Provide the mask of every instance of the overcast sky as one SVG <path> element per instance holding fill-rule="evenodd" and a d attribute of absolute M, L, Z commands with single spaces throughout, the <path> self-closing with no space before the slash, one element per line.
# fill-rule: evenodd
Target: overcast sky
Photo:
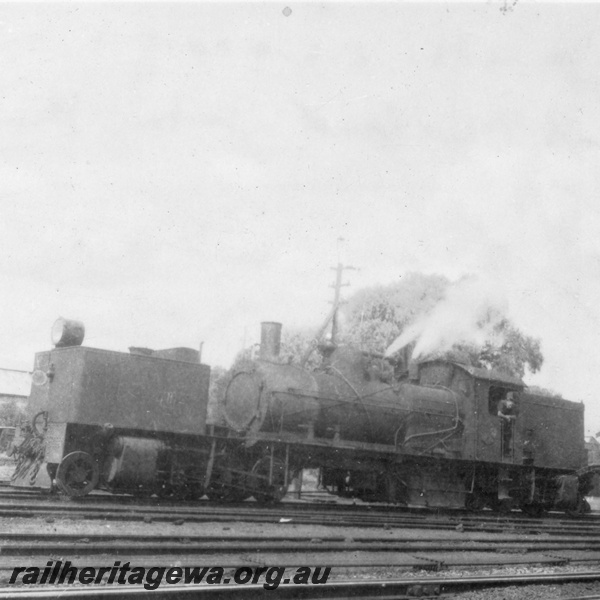
<path fill-rule="evenodd" d="M 511 318 L 527 333 L 541 338 L 546 361 L 541 374 L 527 380 L 586 403 L 588 428 L 600 431 L 600 259 L 598 191 L 600 186 L 600 5 L 518 4 L 287 4 L 274 2 L 265 4 L 143 3 L 117 4 L 0 4 L 0 245 L 0 366 L 31 366 L 34 352 L 49 347 L 49 329 L 58 315 L 85 321 L 89 346 L 124 350 L 130 345 L 164 347 L 205 344 L 204 362 L 227 366 L 242 344 L 257 341 L 260 320 L 281 320 L 285 326 L 318 326 L 329 309 L 334 266 L 339 259 L 362 270 L 349 272 L 347 293 L 375 283 L 391 283 L 409 271 L 444 274 L 453 279 L 469 273 L 490 277 L 509 303 Z"/>

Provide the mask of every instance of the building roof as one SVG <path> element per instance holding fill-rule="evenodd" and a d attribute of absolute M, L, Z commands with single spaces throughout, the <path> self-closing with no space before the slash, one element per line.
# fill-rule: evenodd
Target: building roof
<path fill-rule="evenodd" d="M 17 370 L 0 368 L 0 395 L 10 395 L 28 397 L 30 393 L 31 385 L 31 372 Z"/>

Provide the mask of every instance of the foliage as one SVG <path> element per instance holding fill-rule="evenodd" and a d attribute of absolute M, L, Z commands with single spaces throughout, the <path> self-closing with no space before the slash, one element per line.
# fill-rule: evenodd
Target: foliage
<path fill-rule="evenodd" d="M 351 296 L 341 311 L 340 334 L 338 342 L 353 345 L 367 351 L 383 353 L 404 330 L 418 319 L 427 315 L 445 298 L 451 283 L 445 276 L 409 273 L 393 284 L 373 286 L 359 290 Z M 497 315 L 491 313 L 483 318 L 494 323 L 494 335 L 480 346 L 462 343 L 455 344 L 449 351 L 428 356 L 428 358 L 444 358 L 481 367 L 498 369 L 520 378 L 524 376 L 526 369 L 535 374 L 541 367 L 543 359 L 539 340 L 526 335 L 505 318 L 496 319 Z M 253 346 L 238 353 L 231 368 L 214 367 L 211 375 L 210 404 L 216 407 L 223 396 L 234 372 L 239 369 L 250 368 L 258 352 L 257 346 Z M 304 330 L 288 330 L 284 328 L 281 341 L 280 362 L 300 365 L 302 358 L 310 347 L 315 345 L 314 332 Z M 313 351 L 306 365 L 306 369 L 313 370 L 320 366 L 321 356 L 318 351 Z M 415 345 L 408 345 L 408 356 Z"/>
<path fill-rule="evenodd" d="M 529 393 L 548 397 L 552 397 L 560 399 L 564 399 L 561 394 L 545 388 L 538 386 L 528 386 L 526 391 Z"/>
<path fill-rule="evenodd" d="M 409 273 L 399 281 L 387 286 L 374 286 L 359 291 L 350 298 L 344 311 L 344 341 L 369 351 L 384 352 L 404 330 L 418 319 L 427 315 L 445 296 L 452 282 L 443 276 Z M 494 326 L 494 335 L 482 345 L 457 343 L 447 352 L 429 355 L 428 358 L 446 358 L 477 366 L 498 369 L 522 379 L 526 369 L 533 373 L 540 369 L 543 361 L 539 340 L 526 335 L 505 318 L 501 318 Z M 492 319 L 493 315 L 489 314 L 486 319 Z"/>
<path fill-rule="evenodd" d="M 526 368 L 532 373 L 539 371 L 543 363 L 543 357 L 540 345 L 540 340 L 526 335 L 510 323 L 507 319 L 503 319 L 497 327 L 497 332 L 502 341 L 498 343 L 486 342 L 481 349 L 473 348 L 472 357 L 482 366 L 493 368 L 505 371 L 521 378 L 525 375 Z"/>
<path fill-rule="evenodd" d="M 14 427 L 20 424 L 21 421 L 26 418 L 26 410 L 24 402 L 10 397 L 2 397 L 0 400 L 0 426 L 5 427 Z"/>
<path fill-rule="evenodd" d="M 314 339 L 314 332 L 305 330 L 284 330 L 282 334 L 281 351 L 280 355 L 283 363 L 300 365 L 303 358 L 311 348 L 313 349 L 304 367 L 310 371 L 317 369 L 321 364 L 322 359 L 321 355 L 316 348 L 317 343 Z"/>
<path fill-rule="evenodd" d="M 386 286 L 380 285 L 362 289 L 351 296 L 343 310 L 344 326 L 343 340 L 369 351 L 382 353 L 402 332 L 406 326 L 413 322 L 418 316 L 432 309 L 443 297 L 449 282 L 445 277 L 437 275 L 426 275 L 418 273 L 409 273 L 399 281 Z"/>

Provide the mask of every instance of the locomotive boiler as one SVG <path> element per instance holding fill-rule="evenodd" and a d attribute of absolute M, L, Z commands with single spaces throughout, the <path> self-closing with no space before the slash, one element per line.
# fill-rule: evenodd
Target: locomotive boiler
<path fill-rule="evenodd" d="M 575 473 L 585 465 L 582 404 L 529 394 L 521 380 L 500 372 L 442 360 L 434 360 L 408 365 L 395 363 L 378 355 L 332 344 L 322 344 L 323 366 L 314 372 L 281 362 L 278 356 L 280 325 L 264 323 L 260 358 L 234 374 L 226 391 L 221 411 L 231 431 L 247 447 L 268 447 L 264 472 L 279 479 L 281 487 L 302 468 L 319 468 L 323 485 L 333 493 L 374 500 L 428 507 L 455 507 L 509 509 L 516 505 L 531 514 L 558 507 L 569 510 L 583 510 L 584 486 Z M 518 416 L 507 425 L 498 416 L 500 404 L 510 393 L 518 399 Z"/>

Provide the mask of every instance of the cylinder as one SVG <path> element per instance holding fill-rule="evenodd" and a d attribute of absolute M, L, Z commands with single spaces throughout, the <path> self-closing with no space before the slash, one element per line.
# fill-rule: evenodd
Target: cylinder
<path fill-rule="evenodd" d="M 51 334 L 51 340 L 53 345 L 58 348 L 73 346 L 78 346 L 82 344 L 85 334 L 85 328 L 83 323 L 79 321 L 65 319 L 61 317 L 55 321 L 52 327 Z"/>
<path fill-rule="evenodd" d="M 271 360 L 276 358 L 279 356 L 281 343 L 281 334 L 282 324 L 277 322 L 261 322 L 261 336 L 260 351 L 259 355 L 262 360 Z"/>

